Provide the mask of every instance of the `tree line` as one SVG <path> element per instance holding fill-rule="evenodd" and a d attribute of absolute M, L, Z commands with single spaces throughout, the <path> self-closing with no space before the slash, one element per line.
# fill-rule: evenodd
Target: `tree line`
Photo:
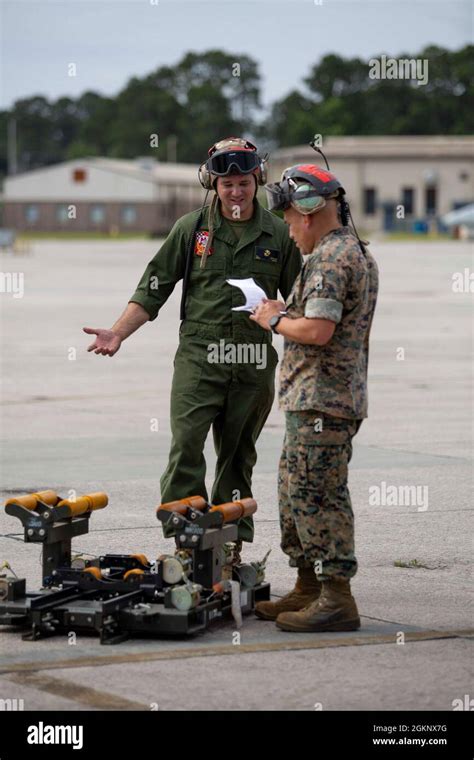
<path fill-rule="evenodd" d="M 211 50 L 201 53 L 188 52 L 174 67 L 162 66 L 143 78 L 132 77 L 116 97 L 108 97 L 89 90 L 77 98 L 62 97 L 52 101 L 40 95 L 17 100 L 10 110 L 0 111 L 0 175 L 7 175 L 7 127 L 12 118 L 16 121 L 18 171 L 24 171 L 70 159 L 94 155 L 125 158 L 150 155 L 161 161 L 172 160 L 197 163 L 204 159 L 209 143 L 224 136 L 244 134 L 255 139 L 265 150 L 305 143 L 316 133 L 324 135 L 458 135 L 474 133 L 474 67 L 473 44 L 454 52 L 432 44 L 415 55 L 400 54 L 395 59 L 418 59 L 428 62 L 428 77 L 423 85 L 414 79 L 390 77 L 374 78 L 369 61 L 329 54 L 313 65 L 299 86 L 274 103 L 264 112 L 261 101 L 261 79 L 257 61 L 250 56 Z"/>

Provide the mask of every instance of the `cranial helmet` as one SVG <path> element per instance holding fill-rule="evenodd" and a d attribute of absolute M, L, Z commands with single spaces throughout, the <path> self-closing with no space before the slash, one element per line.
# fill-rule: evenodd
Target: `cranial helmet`
<path fill-rule="evenodd" d="M 265 188 L 267 196 L 269 210 L 284 210 L 292 207 L 300 213 L 306 215 L 313 214 L 325 207 L 327 199 L 334 198 L 340 198 L 346 193 L 338 179 L 332 173 L 312 164 L 300 164 L 288 168 L 283 172 L 280 182 L 267 184 Z"/>
<path fill-rule="evenodd" d="M 233 174 L 255 174 L 258 185 L 264 185 L 267 178 L 265 164 L 267 157 L 262 158 L 258 155 L 256 146 L 249 141 L 241 138 L 229 137 L 218 142 L 211 147 L 208 152 L 209 158 L 200 167 L 198 173 L 199 179 L 203 187 L 208 190 L 212 190 L 217 177 Z"/>

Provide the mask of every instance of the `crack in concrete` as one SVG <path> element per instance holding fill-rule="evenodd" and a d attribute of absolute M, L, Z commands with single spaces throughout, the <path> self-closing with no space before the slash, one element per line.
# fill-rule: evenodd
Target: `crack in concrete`
<path fill-rule="evenodd" d="M 18 672 L 7 676 L 7 680 L 23 686 L 35 688 L 42 692 L 46 692 L 84 705 L 91 709 L 104 710 L 150 710 L 149 706 L 102 691 L 82 686 L 62 678 L 52 677 L 35 672 Z"/>
<path fill-rule="evenodd" d="M 394 633 L 359 636 L 343 636 L 328 638 L 318 638 L 299 640 L 286 640 L 282 642 L 260 642 L 252 644 L 228 645 L 214 645 L 214 646 L 168 649 L 156 652 L 150 651 L 112 655 L 87 656 L 53 661 L 22 662 L 0 666 L 0 674 L 27 672 L 34 672 L 42 670 L 69 669 L 84 667 L 93 667 L 110 665 L 131 664 L 137 662 L 146 662 L 218 656 L 290 651 L 389 644 L 394 644 Z M 405 643 L 419 643 L 424 641 L 460 638 L 469 639 L 474 635 L 474 629 L 460 629 L 462 630 L 405 632 Z"/>

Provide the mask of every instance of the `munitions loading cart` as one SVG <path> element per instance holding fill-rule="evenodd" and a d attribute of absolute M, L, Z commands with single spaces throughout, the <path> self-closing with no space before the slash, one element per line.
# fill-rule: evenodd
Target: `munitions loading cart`
<path fill-rule="evenodd" d="M 27 592 L 25 578 L 0 575 L 0 625 L 19 626 L 29 628 L 23 639 L 31 640 L 66 632 L 99 632 L 101 644 L 117 644 L 133 635 L 162 635 L 193 634 L 205 630 L 213 620 L 232 615 L 239 627 L 242 615 L 253 611 L 256 601 L 269 599 L 271 586 L 263 580 L 266 557 L 260 562 L 235 564 L 235 543 L 238 529 L 235 521 L 256 511 L 257 505 L 253 499 L 245 499 L 216 506 L 209 505 L 202 497 L 194 496 L 157 507 L 157 518 L 175 534 L 176 550 L 173 555 L 161 555 L 152 563 L 142 554 L 107 554 L 91 559 L 71 559 L 71 538 L 88 533 L 92 511 L 106 507 L 109 499 L 105 493 L 92 493 L 72 500 L 62 499 L 52 490 L 10 498 L 5 504 L 6 513 L 22 521 L 25 542 L 43 544 L 42 573 L 44 586 L 36 592 Z"/>

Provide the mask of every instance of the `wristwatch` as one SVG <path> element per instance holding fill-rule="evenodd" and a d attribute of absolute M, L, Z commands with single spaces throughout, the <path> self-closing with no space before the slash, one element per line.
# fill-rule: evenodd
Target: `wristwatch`
<path fill-rule="evenodd" d="M 271 329 L 275 334 L 279 334 L 276 329 L 282 317 L 286 315 L 288 313 L 285 311 L 281 311 L 280 313 L 271 317 L 269 321 L 269 325 Z"/>

